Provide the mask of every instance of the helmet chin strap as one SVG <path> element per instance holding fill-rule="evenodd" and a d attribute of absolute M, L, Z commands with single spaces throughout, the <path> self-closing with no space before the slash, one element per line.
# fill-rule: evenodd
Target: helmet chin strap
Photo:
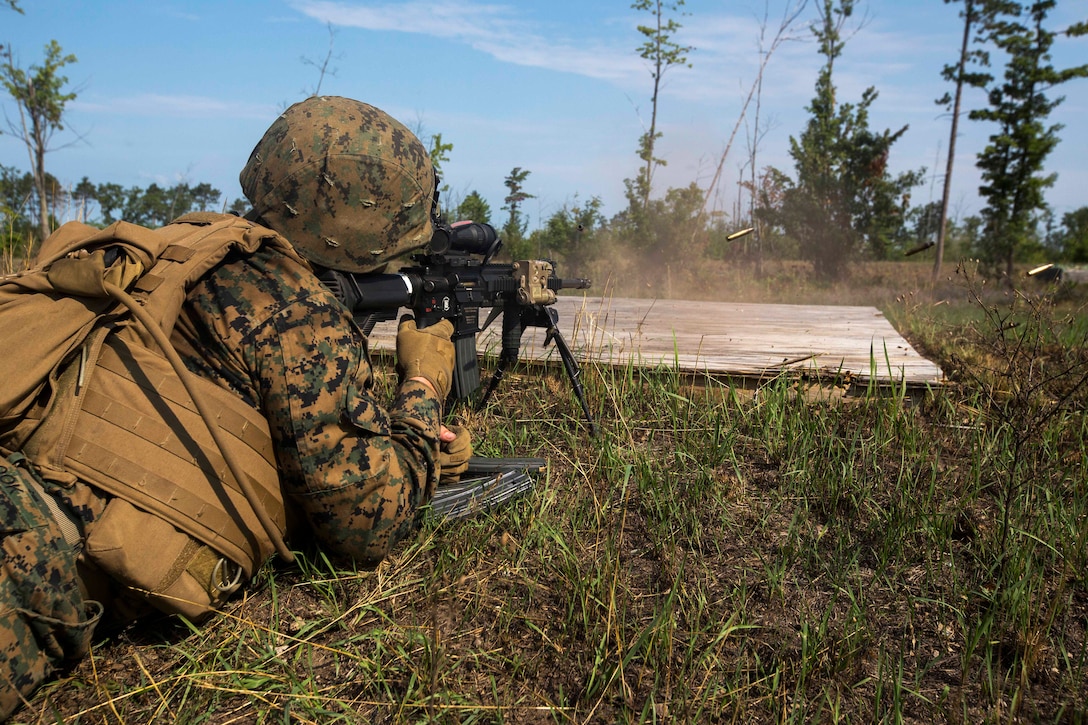
<path fill-rule="evenodd" d="M 432 200 L 432 207 L 430 211 L 430 216 L 433 222 L 436 226 L 439 222 L 440 212 L 440 206 L 439 202 L 440 194 L 440 184 L 441 180 L 436 169 L 434 171 L 434 190 Z"/>

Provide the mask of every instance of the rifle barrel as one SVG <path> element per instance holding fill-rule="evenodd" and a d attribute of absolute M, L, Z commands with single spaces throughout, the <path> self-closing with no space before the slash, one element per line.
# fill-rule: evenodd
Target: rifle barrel
<path fill-rule="evenodd" d="M 592 285 L 591 279 L 586 278 L 554 278 L 549 281 L 549 288 L 557 291 L 563 289 L 589 289 Z"/>

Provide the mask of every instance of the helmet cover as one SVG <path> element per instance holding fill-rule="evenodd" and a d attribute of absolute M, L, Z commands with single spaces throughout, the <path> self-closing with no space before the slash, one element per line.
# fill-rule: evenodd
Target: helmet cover
<path fill-rule="evenodd" d="M 239 178 L 243 192 L 253 206 L 252 216 L 287 237 L 305 259 L 316 265 L 345 272 L 365 273 L 379 268 L 392 259 L 427 244 L 431 239 L 435 175 L 427 149 L 408 128 L 381 110 L 364 103 L 340 96 L 311 97 L 288 108 L 269 128 L 253 150 Z"/>

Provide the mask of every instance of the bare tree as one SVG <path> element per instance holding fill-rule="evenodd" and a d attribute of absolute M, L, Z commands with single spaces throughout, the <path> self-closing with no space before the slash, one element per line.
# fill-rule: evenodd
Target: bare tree
<path fill-rule="evenodd" d="M 335 77 L 338 70 L 337 68 L 329 69 L 330 62 L 335 59 L 339 59 L 342 55 L 334 55 L 333 51 L 335 39 L 335 32 L 331 23 L 327 25 L 329 37 L 329 44 L 327 53 L 323 60 L 319 61 L 304 56 L 300 59 L 304 65 L 309 65 L 318 69 L 319 74 L 317 83 L 311 92 L 307 92 L 307 96 L 311 97 L 320 95 L 322 83 L 326 75 Z"/>
<path fill-rule="evenodd" d="M 748 109 L 754 99 L 758 100 L 761 96 L 763 75 L 771 57 L 783 42 L 797 39 L 792 33 L 795 23 L 805 9 L 808 0 L 790 0 L 786 6 L 776 32 L 768 46 L 764 47 L 769 9 L 769 5 L 765 3 L 764 16 L 761 26 L 759 42 L 759 54 L 760 62 L 756 76 L 751 85 L 741 110 L 720 157 L 714 174 L 704 197 L 703 207 L 700 216 L 705 217 L 706 207 L 720 182 L 725 163 L 739 129 L 745 120 Z M 753 174 L 755 167 L 755 149 L 753 147 L 752 156 Z"/>
<path fill-rule="evenodd" d="M 989 81 L 990 75 L 981 72 L 968 73 L 966 69 L 968 63 L 973 61 L 982 67 L 988 65 L 988 54 L 983 50 L 970 51 L 971 33 L 973 27 L 977 27 L 985 12 L 983 0 L 963 0 L 964 7 L 960 14 L 963 21 L 962 43 L 957 63 L 953 65 L 946 65 L 942 71 L 942 76 L 955 84 L 954 98 L 948 94 L 937 100 L 938 104 L 947 106 L 951 104 L 951 121 L 950 138 L 937 232 L 936 253 L 933 274 L 934 282 L 940 276 L 946 240 L 947 221 L 951 184 L 955 154 L 962 95 L 964 85 L 979 86 Z M 958 0 L 945 0 L 947 4 Z"/>
<path fill-rule="evenodd" d="M 65 109 L 67 103 L 77 97 L 75 92 L 62 92 L 69 79 L 58 72 L 66 65 L 76 61 L 75 54 L 64 55 L 58 42 L 53 40 L 45 46 L 45 59 L 41 65 L 23 69 L 15 65 L 10 47 L 4 49 L 0 80 L 19 109 L 19 124 L 7 118 L 7 124 L 12 134 L 24 142 L 29 155 L 39 202 L 39 226 L 42 240 L 50 234 L 49 208 L 44 157 L 51 149 L 49 144 L 55 132 L 64 129 Z"/>

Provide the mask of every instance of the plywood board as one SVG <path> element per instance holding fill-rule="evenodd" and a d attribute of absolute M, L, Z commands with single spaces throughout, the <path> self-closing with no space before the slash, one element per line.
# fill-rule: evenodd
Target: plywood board
<path fill-rule="evenodd" d="M 846 375 L 858 382 L 903 383 L 914 386 L 938 383 L 944 378 L 939 367 L 916 352 L 875 306 L 820 306 L 564 296 L 556 303 L 560 330 L 579 360 L 605 364 L 678 367 L 682 371 L 741 377 L 764 377 L 788 370 Z M 552 347 L 543 348 L 543 331 L 530 331 L 523 337 L 522 359 L 559 360 Z M 395 326 L 386 322 L 376 328 L 370 342 L 376 349 L 392 349 Z M 499 321 L 478 336 L 478 349 L 497 353 L 500 344 Z"/>

